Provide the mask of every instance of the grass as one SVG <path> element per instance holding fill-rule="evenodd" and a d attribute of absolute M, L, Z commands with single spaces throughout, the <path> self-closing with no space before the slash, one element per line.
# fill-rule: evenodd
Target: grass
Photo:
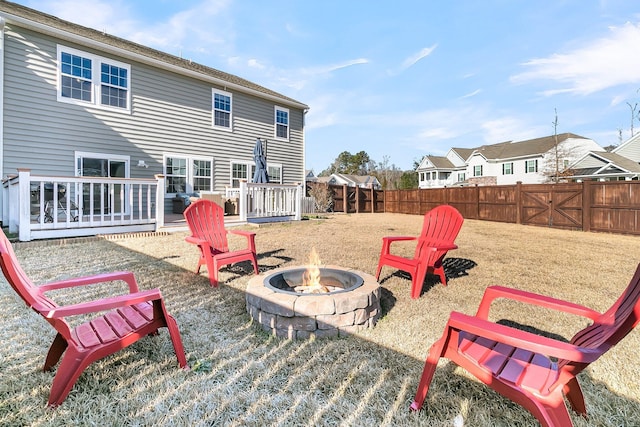
<path fill-rule="evenodd" d="M 0 425 L 60 426 L 64 425 L 291 426 L 452 426 L 461 415 L 465 426 L 534 426 L 538 423 L 526 410 L 497 394 L 445 359 L 440 363 L 422 412 L 408 412 L 429 346 L 440 336 L 451 310 L 473 314 L 487 285 L 499 284 L 554 296 L 603 311 L 622 293 L 639 261 L 639 237 L 570 231 L 467 220 L 457 240 L 460 249 L 449 252 L 449 266 L 460 273 L 445 287 L 428 276 L 421 299 L 410 300 L 410 278 L 385 266 L 381 275 L 383 315 L 375 328 L 344 338 L 294 341 L 279 340 L 257 329 L 246 312 L 244 288 L 251 272 L 248 263 L 221 270 L 221 288 L 211 289 L 205 272 L 197 277 L 192 271 L 197 259 L 196 248 L 184 242 L 185 232 L 153 237 L 126 237 L 64 245 L 18 244 L 14 247 L 23 267 L 35 283 L 117 269 L 134 271 L 142 289 L 160 287 L 169 310 L 178 322 L 192 371 L 179 370 L 166 329 L 88 367 L 65 402 L 56 410 L 44 409 L 54 373 L 40 371 L 55 330 L 21 302 L 5 282 L 0 283 Z M 261 273 L 278 267 L 304 265 L 313 246 L 325 264 L 345 265 L 374 275 L 383 235 L 418 235 L 421 224 L 420 216 L 393 214 L 333 215 L 321 220 L 274 224 L 255 228 Z M 640 335 L 637 329 L 579 376 L 585 394 L 589 419 L 571 413 L 575 426 L 632 426 L 640 419 L 640 363 L 637 357 Z M 493 306 L 491 320 L 507 319 L 568 337 L 587 324 L 583 319 L 499 301 Z M 59 293 L 55 299 L 68 303 L 88 296 Z M 407 256 L 413 251 L 409 244 L 397 248 Z M 231 246 L 242 246 L 244 242 L 231 236 Z"/>

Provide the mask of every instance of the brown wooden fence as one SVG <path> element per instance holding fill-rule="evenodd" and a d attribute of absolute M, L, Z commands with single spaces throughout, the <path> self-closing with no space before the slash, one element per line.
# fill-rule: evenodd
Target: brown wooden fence
<path fill-rule="evenodd" d="M 465 218 L 580 230 L 630 234 L 640 234 L 640 181 L 624 181 L 602 182 L 586 181 L 582 183 L 552 184 L 522 184 L 499 186 L 460 187 L 435 189 L 394 190 L 384 192 L 384 211 L 420 215 L 440 204 L 450 204 L 457 208 Z"/>

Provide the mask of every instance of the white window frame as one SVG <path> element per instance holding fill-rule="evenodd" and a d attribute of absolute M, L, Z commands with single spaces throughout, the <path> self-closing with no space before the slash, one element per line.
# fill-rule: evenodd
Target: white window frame
<path fill-rule="evenodd" d="M 249 183 L 252 182 L 255 171 L 255 161 L 239 160 L 230 160 L 230 173 L 229 186 L 232 188 L 239 188 L 239 183 L 242 179 Z M 280 163 L 271 163 L 267 162 L 267 171 L 269 171 L 271 169 L 278 169 L 280 176 L 278 180 L 274 180 L 272 176 L 268 172 L 269 178 L 269 183 L 276 184 L 282 184 L 283 165 Z M 234 164 L 239 165 L 245 165 L 247 168 L 247 177 L 243 178 L 233 177 L 233 168 Z M 237 185 L 234 185 L 234 182 L 237 182 Z"/>
<path fill-rule="evenodd" d="M 269 179 L 269 183 L 278 184 L 282 184 L 282 176 L 283 168 L 282 164 L 278 163 L 267 163 L 267 171 Z M 279 172 L 279 179 L 275 181 L 272 175 L 272 174 L 268 172 L 274 169 L 277 169 Z"/>
<path fill-rule="evenodd" d="M 121 161 L 125 163 L 125 178 L 130 178 L 130 156 L 126 155 L 122 155 L 103 153 L 89 152 L 79 151 L 75 151 L 74 154 L 75 176 L 78 177 L 83 176 L 81 172 L 77 167 L 78 163 L 81 158 L 87 158 L 102 159 L 110 161 L 112 160 Z"/>
<path fill-rule="evenodd" d="M 255 162 L 251 161 L 241 160 L 230 160 L 229 179 L 229 186 L 232 188 L 240 188 L 239 182 L 243 180 L 250 183 L 253 177 L 253 173 L 255 166 Z M 233 168 L 234 164 L 241 165 L 245 165 L 247 168 L 247 176 L 243 178 L 241 177 L 233 177 Z M 238 183 L 237 185 L 234 185 L 234 181 Z"/>
<path fill-rule="evenodd" d="M 57 45 L 57 100 L 61 102 L 85 106 L 89 105 L 97 108 L 130 113 L 131 111 L 131 65 L 72 48 L 62 45 Z M 74 78 L 78 77 L 62 73 L 62 53 L 66 53 L 91 60 L 91 79 L 85 79 L 91 83 L 91 101 L 86 101 L 69 97 L 62 97 L 62 80 L 65 76 Z M 101 68 L 102 64 L 112 65 L 127 70 L 127 83 L 126 87 L 115 86 L 126 91 L 126 107 L 119 107 L 101 103 L 102 95 Z"/>
<path fill-rule="evenodd" d="M 185 187 L 183 192 L 187 193 L 191 193 L 195 191 L 205 191 L 203 190 L 194 190 L 194 180 L 195 176 L 194 165 L 194 161 L 208 161 L 211 165 L 211 173 L 209 187 L 212 192 L 214 189 L 213 182 L 214 168 L 214 161 L 213 157 L 199 156 L 193 156 L 175 153 L 163 153 L 163 172 L 165 176 L 165 187 L 164 189 L 165 195 L 175 195 L 177 192 L 168 192 L 168 181 L 166 178 L 172 176 L 182 176 L 167 173 L 167 158 L 182 159 L 186 161 Z"/>
<path fill-rule="evenodd" d="M 473 175 L 474 177 L 483 176 L 482 174 L 483 172 L 483 165 L 474 165 L 473 170 Z"/>
<path fill-rule="evenodd" d="M 502 164 L 502 174 L 505 175 L 513 175 L 514 173 L 513 166 L 513 162 L 507 162 Z"/>
<path fill-rule="evenodd" d="M 213 128 L 228 131 L 233 131 L 233 97 L 232 93 L 213 88 L 212 91 L 212 106 L 211 104 L 212 112 L 212 124 Z M 223 96 L 229 97 L 230 105 L 230 110 L 228 111 L 221 109 L 216 109 L 215 104 L 215 98 L 216 94 Z M 229 126 L 216 125 L 215 117 L 216 111 L 220 111 L 229 114 Z"/>
<path fill-rule="evenodd" d="M 274 106 L 274 139 L 288 141 L 290 137 L 290 113 L 289 109 L 277 106 Z M 278 123 L 278 112 L 282 112 L 286 113 L 287 117 L 287 121 L 286 125 Z M 286 126 L 286 137 L 278 136 L 278 126 Z"/>
<path fill-rule="evenodd" d="M 525 160 L 525 173 L 537 173 L 538 171 L 538 161 L 537 159 L 533 159 L 531 160 Z M 533 170 L 529 170 L 531 169 L 530 166 L 533 166 Z"/>
<path fill-rule="evenodd" d="M 457 182 L 461 182 L 465 181 L 466 177 L 466 173 L 464 172 L 459 172 L 457 175 Z"/>

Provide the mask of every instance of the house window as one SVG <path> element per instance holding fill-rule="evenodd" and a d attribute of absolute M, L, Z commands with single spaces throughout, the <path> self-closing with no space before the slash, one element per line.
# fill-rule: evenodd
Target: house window
<path fill-rule="evenodd" d="M 466 173 L 462 172 L 464 173 L 458 173 L 458 182 L 461 182 L 466 180 Z"/>
<path fill-rule="evenodd" d="M 193 162 L 193 190 L 197 192 L 206 191 L 212 191 L 212 162 L 209 160 L 204 160 L 194 159 Z"/>
<path fill-rule="evenodd" d="M 570 161 L 568 159 L 564 159 L 563 162 L 563 169 L 567 169 L 569 166 Z"/>
<path fill-rule="evenodd" d="M 75 152 L 76 170 L 76 176 L 90 177 L 115 178 L 128 178 L 130 173 L 130 160 L 129 156 L 97 153 L 81 152 Z M 90 212 L 93 206 L 93 213 L 100 213 L 121 212 L 126 211 L 127 205 L 122 206 L 122 201 L 127 199 L 128 186 L 121 184 L 111 184 L 107 186 L 102 183 L 96 183 L 92 184 L 84 183 L 81 188 L 82 197 L 78 197 L 78 202 L 82 203 L 82 209 L 86 212 Z"/>
<path fill-rule="evenodd" d="M 502 174 L 505 175 L 512 175 L 513 173 L 513 163 L 511 162 L 507 163 L 503 163 L 502 166 Z"/>
<path fill-rule="evenodd" d="M 164 161 L 165 179 L 165 192 L 169 194 L 184 192 L 192 192 L 211 191 L 213 187 L 213 160 L 210 158 L 193 158 L 188 156 L 170 155 L 165 155 Z"/>
<path fill-rule="evenodd" d="M 281 139 L 289 139 L 289 111 L 290 110 L 275 106 L 275 137 Z"/>
<path fill-rule="evenodd" d="M 474 177 L 477 176 L 482 176 L 482 165 L 478 165 L 474 166 Z"/>
<path fill-rule="evenodd" d="M 535 159 L 533 160 L 529 160 L 525 161 L 525 172 L 528 173 L 534 173 L 538 171 L 538 161 L 539 160 Z"/>
<path fill-rule="evenodd" d="M 232 130 L 232 94 L 214 89 L 213 92 L 213 125 L 216 127 L 223 128 L 228 130 Z"/>
<path fill-rule="evenodd" d="M 282 184 L 282 165 L 268 165 L 267 170 L 268 175 L 270 184 L 271 183 L 278 184 Z"/>
<path fill-rule="evenodd" d="M 240 188 L 240 182 L 243 181 L 250 182 L 253 178 L 255 167 L 253 162 L 231 162 L 231 176 L 230 181 L 231 187 L 236 188 Z"/>
<path fill-rule="evenodd" d="M 112 108 L 130 111 L 130 65 L 62 46 L 58 45 L 59 83 L 58 100 L 64 102 L 95 105 L 101 107 Z"/>

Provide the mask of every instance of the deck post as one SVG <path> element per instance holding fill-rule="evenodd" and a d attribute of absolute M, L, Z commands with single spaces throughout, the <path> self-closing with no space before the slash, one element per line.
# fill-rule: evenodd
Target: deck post
<path fill-rule="evenodd" d="M 30 222 L 30 169 L 22 168 L 18 168 L 18 179 L 17 194 L 13 192 L 12 200 L 18 203 L 11 203 L 17 207 L 17 213 L 15 210 L 13 215 L 9 215 L 13 218 L 10 222 L 10 230 L 15 227 L 14 221 L 18 219 L 18 233 L 20 241 L 31 241 Z"/>

